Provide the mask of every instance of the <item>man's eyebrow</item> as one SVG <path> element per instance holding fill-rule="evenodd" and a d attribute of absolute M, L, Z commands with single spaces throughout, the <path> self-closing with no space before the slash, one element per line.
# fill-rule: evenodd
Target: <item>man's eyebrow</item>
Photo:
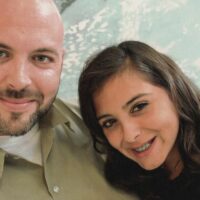
<path fill-rule="evenodd" d="M 11 47 L 3 43 L 0 43 L 0 48 L 2 48 L 10 50 L 13 49 Z"/>
<path fill-rule="evenodd" d="M 51 53 L 57 56 L 59 56 L 59 55 L 56 49 L 50 48 L 41 48 L 37 49 L 33 52 L 43 53 L 47 52 L 45 53 Z M 13 49 L 11 47 L 3 43 L 0 43 L 0 48 L 2 48 L 10 50 Z"/>
<path fill-rule="evenodd" d="M 128 107 L 131 103 L 140 98 L 144 96 L 150 95 L 150 93 L 141 93 L 133 97 L 123 106 L 121 107 L 125 108 Z"/>
<path fill-rule="evenodd" d="M 40 53 L 51 53 L 57 56 L 59 56 L 59 55 L 57 50 L 52 48 L 40 48 L 38 49 L 33 52 Z"/>

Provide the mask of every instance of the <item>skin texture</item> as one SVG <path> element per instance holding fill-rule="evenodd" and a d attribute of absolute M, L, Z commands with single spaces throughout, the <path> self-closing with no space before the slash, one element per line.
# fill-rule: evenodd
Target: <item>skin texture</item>
<path fill-rule="evenodd" d="M 38 118 L 48 110 L 56 95 L 59 87 L 63 58 L 63 26 L 58 12 L 53 2 L 49 0 L 6 0 L 8 1 L 0 0 L 0 27 L 1 31 L 0 32 L 0 135 L 20 135 L 24 134 L 37 122 Z"/>
<path fill-rule="evenodd" d="M 179 155 L 175 143 L 177 137 L 179 126 L 179 120 L 177 112 L 173 104 L 165 90 L 152 84 L 142 75 L 135 71 L 126 69 L 126 70 L 110 78 L 94 96 L 94 103 L 97 116 L 99 123 L 103 129 L 105 135 L 112 146 L 124 155 L 137 163 L 143 168 L 147 170 L 152 170 L 164 164 L 167 169 L 173 168 L 172 163 L 179 159 Z M 145 143 L 149 143 L 151 145 L 145 151 L 139 152 L 135 152 L 136 148 L 142 147 Z"/>

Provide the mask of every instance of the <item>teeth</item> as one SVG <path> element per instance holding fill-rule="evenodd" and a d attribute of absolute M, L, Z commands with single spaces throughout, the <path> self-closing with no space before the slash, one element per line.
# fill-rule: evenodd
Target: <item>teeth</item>
<path fill-rule="evenodd" d="M 146 150 L 150 147 L 151 143 L 145 143 L 144 145 L 135 149 L 134 150 L 138 152 L 142 152 Z"/>

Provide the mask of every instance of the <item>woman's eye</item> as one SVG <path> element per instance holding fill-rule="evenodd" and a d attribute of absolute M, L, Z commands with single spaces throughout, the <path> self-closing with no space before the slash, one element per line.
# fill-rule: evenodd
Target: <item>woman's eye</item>
<path fill-rule="evenodd" d="M 142 102 L 144 103 L 140 103 L 136 105 L 134 105 L 131 109 L 131 113 L 139 112 L 140 111 L 144 109 L 148 104 L 147 102 Z"/>
<path fill-rule="evenodd" d="M 101 126 L 103 127 L 101 128 L 109 128 L 113 126 L 113 124 L 117 121 L 114 119 L 111 119 L 104 121 Z"/>

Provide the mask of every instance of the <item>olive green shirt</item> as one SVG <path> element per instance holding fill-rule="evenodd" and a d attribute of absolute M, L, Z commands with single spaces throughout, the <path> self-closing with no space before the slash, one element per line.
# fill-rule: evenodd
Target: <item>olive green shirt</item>
<path fill-rule="evenodd" d="M 92 146 L 92 142 L 88 133 L 75 107 L 68 105 L 57 99 L 52 108 L 45 117 L 39 122 L 39 127 L 41 134 L 41 140 L 42 166 L 29 162 L 21 158 L 6 154 L 3 150 L 0 149 L 0 200 L 127 200 L 136 199 L 136 197 L 126 195 L 126 194 L 116 190 L 107 184 L 103 176 L 103 161 L 95 152 Z"/>

